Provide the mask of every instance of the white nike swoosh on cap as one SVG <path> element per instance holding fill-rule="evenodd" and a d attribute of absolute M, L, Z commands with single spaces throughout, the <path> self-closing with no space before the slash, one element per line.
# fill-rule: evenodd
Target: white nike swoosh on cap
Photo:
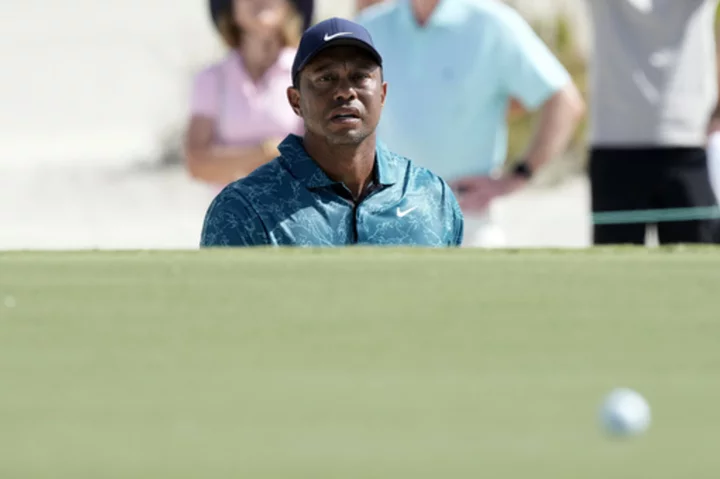
<path fill-rule="evenodd" d="M 325 34 L 324 39 L 324 41 L 329 41 L 337 37 L 342 36 L 351 35 L 354 33 L 352 32 L 341 32 L 331 35 Z"/>

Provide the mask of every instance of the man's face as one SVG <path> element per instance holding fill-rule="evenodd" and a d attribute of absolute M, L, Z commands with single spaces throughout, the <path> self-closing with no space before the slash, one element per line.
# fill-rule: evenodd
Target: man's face
<path fill-rule="evenodd" d="M 235 23 L 243 30 L 260 34 L 274 33 L 281 27 L 287 16 L 289 5 L 287 0 L 234 0 L 233 5 L 233 10 Z"/>
<path fill-rule="evenodd" d="M 381 69 L 372 56 L 360 48 L 349 46 L 330 47 L 313 59 L 299 74 L 297 89 L 293 87 L 288 89 L 288 99 L 295 112 L 304 119 L 306 132 L 326 139 L 331 144 L 358 144 L 374 132 L 378 124 L 385 99 L 387 86 L 382 79 Z"/>

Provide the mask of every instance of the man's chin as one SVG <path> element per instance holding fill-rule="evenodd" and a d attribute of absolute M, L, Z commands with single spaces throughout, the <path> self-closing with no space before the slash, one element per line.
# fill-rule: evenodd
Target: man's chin
<path fill-rule="evenodd" d="M 327 134 L 326 137 L 328 143 L 334 145 L 355 145 L 360 144 L 363 140 L 369 136 L 364 131 L 352 130 L 348 130 L 343 132 L 335 132 Z"/>

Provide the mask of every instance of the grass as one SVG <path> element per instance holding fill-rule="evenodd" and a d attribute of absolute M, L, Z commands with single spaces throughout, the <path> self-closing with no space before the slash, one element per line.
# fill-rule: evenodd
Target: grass
<path fill-rule="evenodd" d="M 24 253 L 0 253 L 0 478 L 402 478 L 478 478 L 717 478 L 720 404 L 720 249 L 654 250 L 624 248 L 611 250 L 498 252 L 385 250 Z M 655 418 L 648 435 L 625 442 L 604 438 L 595 421 L 601 396 L 618 386 L 635 388 L 649 399 Z"/>

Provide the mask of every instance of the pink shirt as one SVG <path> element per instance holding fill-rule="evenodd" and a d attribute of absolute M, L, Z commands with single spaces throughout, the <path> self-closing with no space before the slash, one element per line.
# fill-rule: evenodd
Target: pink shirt
<path fill-rule="evenodd" d="M 254 83 L 247 73 L 242 63 L 240 54 L 236 51 L 231 51 L 223 60 L 204 69 L 195 77 L 191 102 L 191 114 L 213 118 L 216 123 L 216 141 L 221 144 L 236 146 L 251 146 L 272 138 L 282 139 L 290 133 L 303 134 L 303 121 L 295 115 L 287 100 L 286 89 L 291 83 L 291 68 L 295 53 L 295 49 L 287 48 L 280 55 L 277 62 L 269 69 L 258 83 Z"/>

